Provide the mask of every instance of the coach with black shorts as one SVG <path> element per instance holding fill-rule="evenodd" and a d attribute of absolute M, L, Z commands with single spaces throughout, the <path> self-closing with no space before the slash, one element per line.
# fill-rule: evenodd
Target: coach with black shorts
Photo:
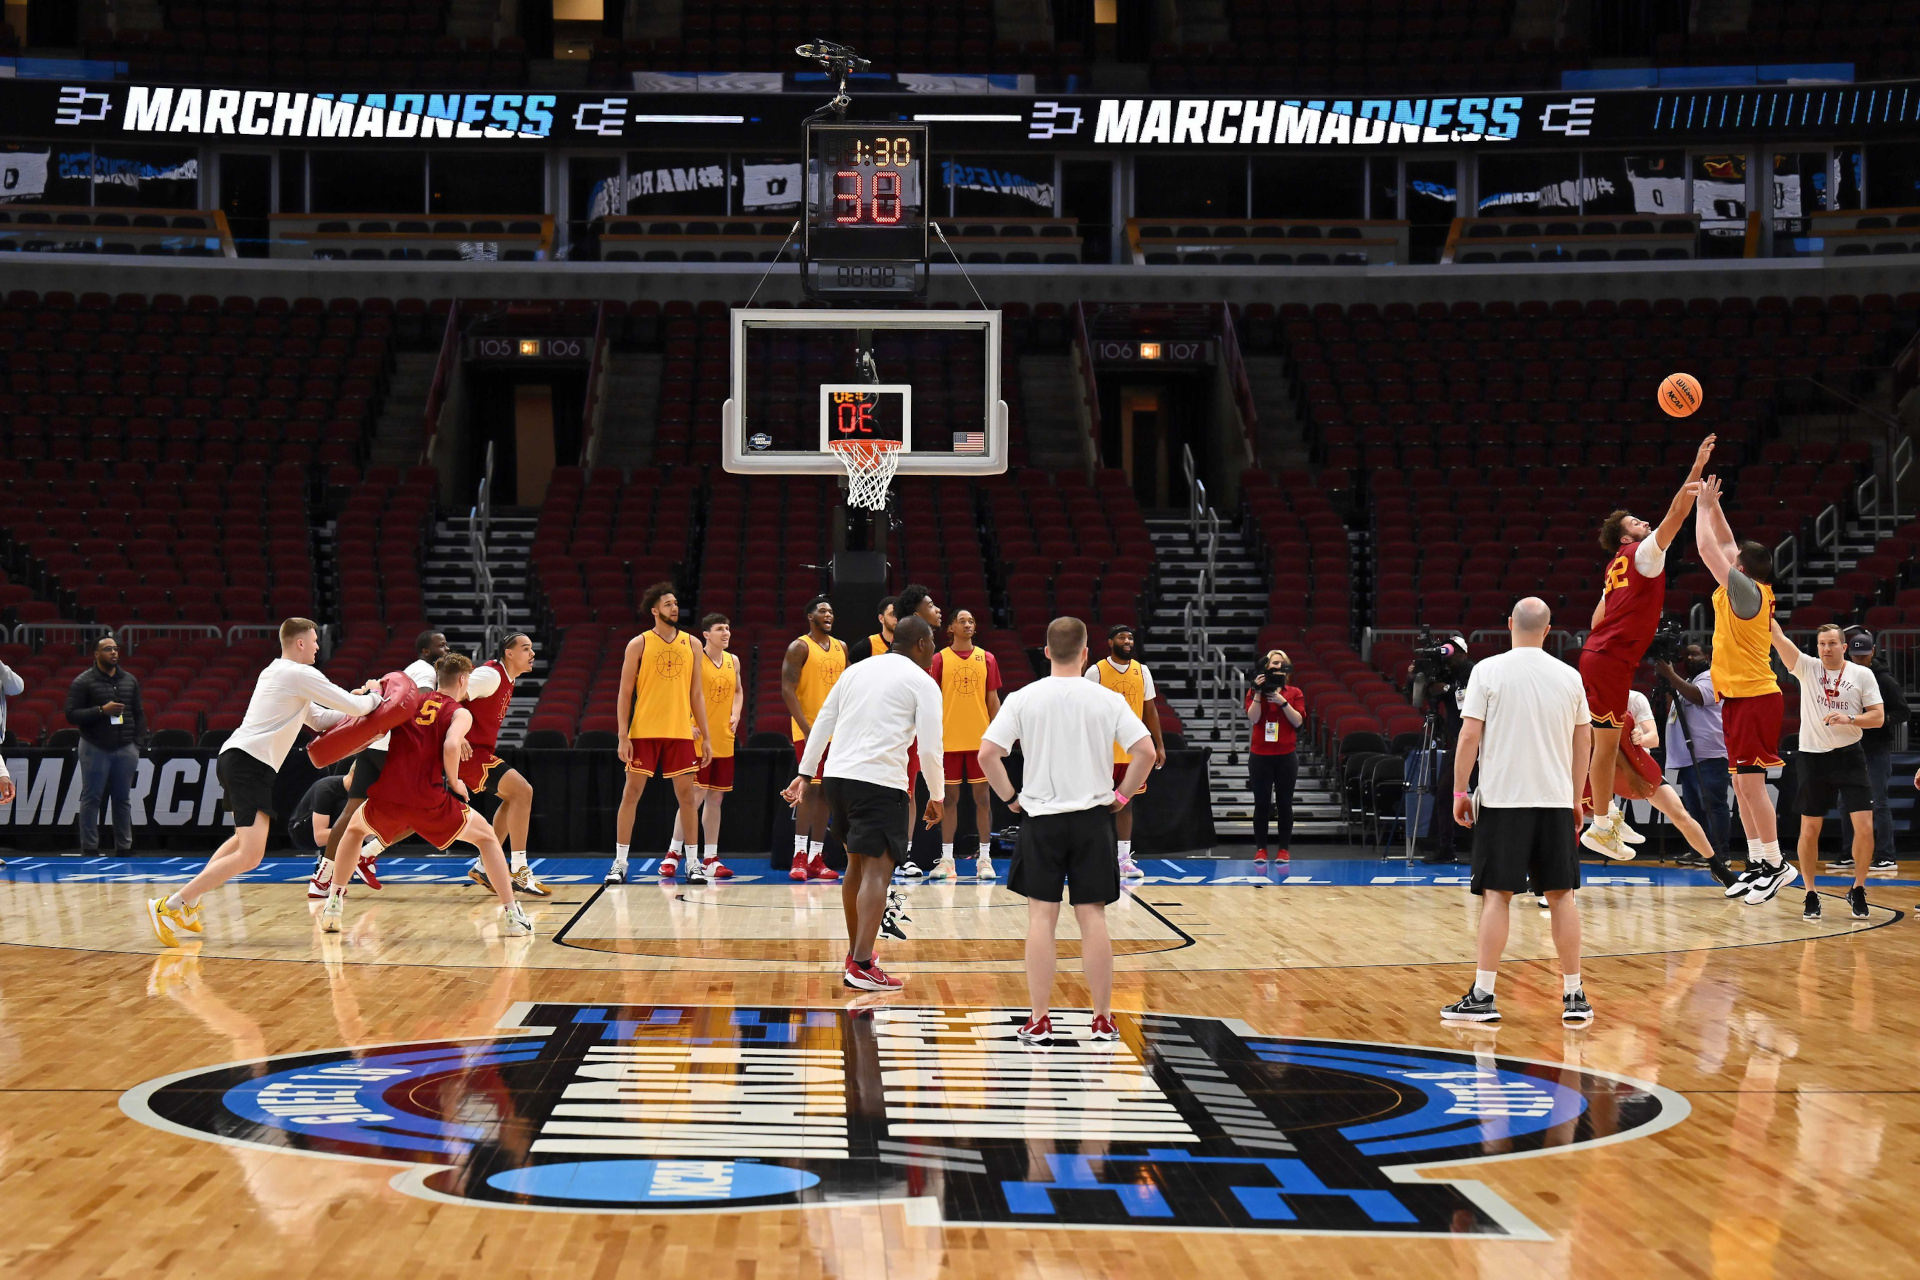
<path fill-rule="evenodd" d="M 1793 765 L 1798 778 L 1797 807 L 1801 816 L 1797 855 L 1804 884 L 1803 919 L 1817 923 L 1823 914 L 1815 879 L 1819 871 L 1819 841 L 1826 814 L 1838 805 L 1852 826 L 1852 879 L 1848 899 L 1851 918 L 1862 921 L 1872 917 L 1865 890 L 1874 848 L 1873 801 L 1862 731 L 1885 724 L 1885 704 L 1873 670 L 1846 659 L 1846 638 L 1838 624 L 1826 623 L 1816 629 L 1816 655 L 1800 652 L 1774 619 L 1769 625 L 1774 651 L 1800 686 L 1800 729 Z M 1755 889 L 1746 896 L 1749 906 L 1766 901 Z"/>
<path fill-rule="evenodd" d="M 798 773 L 782 796 L 790 806 L 799 803 L 826 756 L 822 787 L 832 829 L 842 834 L 849 860 L 841 890 L 850 943 L 843 974 L 843 984 L 858 990 L 885 992 L 901 989 L 904 981 L 881 971 L 874 954 L 894 869 L 909 857 L 912 819 L 908 751 L 913 741 L 942 742 L 942 692 L 927 672 L 936 651 L 932 628 L 923 618 L 911 616 L 898 623 L 890 651 L 848 668 L 836 681 L 810 726 Z M 938 749 L 922 753 L 920 766 L 930 797 L 922 819 L 929 828 L 940 823 L 944 797 L 944 760 Z"/>
<path fill-rule="evenodd" d="M 1563 972 L 1563 1024 L 1588 1024 L 1594 1015 L 1581 986 L 1580 922 L 1573 892 L 1581 884 L 1577 843 L 1593 733 L 1581 674 L 1543 649 L 1551 614 L 1543 600 L 1531 596 L 1517 603 L 1509 620 L 1511 651 L 1481 662 L 1472 672 L 1462 705 L 1462 726 L 1456 755 L 1453 812 L 1456 823 L 1474 830 L 1471 893 L 1482 898 L 1474 985 L 1462 999 L 1441 1009 L 1444 1021 L 1490 1023 L 1501 1020 L 1495 1001 L 1495 973 L 1508 936 L 1512 898 L 1530 887 L 1545 895 L 1551 914 L 1551 932 Z M 1468 788 L 1477 759 L 1481 764 L 1478 794 Z"/>
<path fill-rule="evenodd" d="M 1082 962 L 1092 1001 L 1091 1040 L 1118 1039 L 1111 1015 L 1112 953 L 1104 912 L 1120 895 L 1114 816 L 1143 788 L 1156 760 L 1154 737 L 1120 694 L 1082 677 L 1087 660 L 1087 628 L 1079 618 L 1063 617 L 1051 622 L 1046 636 L 1051 675 L 1009 695 L 983 737 L 978 758 L 993 791 L 1024 817 L 1008 875 L 1008 887 L 1029 900 L 1026 966 L 1032 1014 L 1017 1036 L 1027 1044 L 1051 1044 L 1049 1002 L 1056 964 L 1055 936 L 1063 893 L 1069 885 L 1082 941 Z M 1023 779 L 1017 797 L 1003 762 L 1017 741 L 1023 745 Z M 1129 764 L 1117 788 L 1113 783 L 1112 748 L 1125 743 Z"/>

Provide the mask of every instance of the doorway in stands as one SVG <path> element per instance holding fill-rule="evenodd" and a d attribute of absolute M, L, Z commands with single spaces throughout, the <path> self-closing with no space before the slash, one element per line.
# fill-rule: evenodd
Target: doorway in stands
<path fill-rule="evenodd" d="M 470 369 L 468 375 L 469 429 L 460 461 L 471 477 L 464 483 L 468 491 L 479 478 L 489 444 L 495 453 L 494 501 L 501 506 L 538 506 L 543 500 L 555 465 L 576 466 L 581 451 L 586 380 L 584 371 L 558 370 Z"/>

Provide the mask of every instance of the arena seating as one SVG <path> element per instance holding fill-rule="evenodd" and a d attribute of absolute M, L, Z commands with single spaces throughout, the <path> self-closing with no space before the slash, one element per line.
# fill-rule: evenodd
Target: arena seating
<path fill-rule="evenodd" d="M 370 467 L 347 501 L 336 522 L 334 561 L 342 636 L 325 668 L 331 678 L 349 688 L 370 677 L 405 668 L 416 656 L 415 639 L 427 625 L 420 571 L 433 507 L 436 478 L 432 467 L 413 468 L 404 473 L 393 467 Z"/>
<path fill-rule="evenodd" d="M 1127 241 L 1135 265 L 1359 265 L 1410 262 L 1409 223 L 1402 221 L 1304 220 L 1195 220 L 1134 218 L 1127 221 Z"/>
<path fill-rule="evenodd" d="M 1840 210 L 1813 214 L 1809 219 L 1808 238 L 1819 243 L 1819 254 L 1830 257 L 1846 257 L 1920 253 L 1920 209 L 1893 209 Z"/>
<path fill-rule="evenodd" d="M 34 205 L 11 209 L 0 206 L 0 252 L 50 252 L 183 257 L 236 257 L 237 252 L 223 211 L 119 207 L 110 208 Z"/>
<path fill-rule="evenodd" d="M 202 742 L 206 733 L 221 738 L 239 724 L 252 690 L 252 676 L 278 653 L 277 641 L 261 636 L 229 644 L 223 639 L 182 637 L 133 629 L 122 634 L 122 664 L 141 680 L 143 706 L 157 746 L 186 747 Z M 31 744 L 69 727 L 64 711 L 68 688 L 90 659 L 77 645 L 49 644 L 37 650 L 24 644 L 0 645 L 0 657 L 21 676 L 27 688 L 22 696 L 8 700 L 8 739 L 16 744 Z"/>
<path fill-rule="evenodd" d="M 1679 216 L 1631 218 L 1564 216 L 1511 218 L 1485 217 L 1455 219 L 1440 261 L 1470 264 L 1534 262 L 1556 263 L 1612 261 L 1684 260 L 1699 257 L 1699 214 Z"/>
<path fill-rule="evenodd" d="M 537 212 L 524 215 L 491 218 L 434 216 L 413 218 L 366 214 L 275 214 L 270 217 L 270 256 L 277 258 L 348 260 L 462 261 L 467 260 L 536 261 L 552 257 L 555 220 Z"/>
<path fill-rule="evenodd" d="M 1122 473 L 1103 470 L 1091 486 L 1080 472 L 1051 473 L 1026 467 L 986 481 L 986 531 L 1004 583 L 1008 620 L 1026 648 L 1042 647 L 1047 623 L 1054 617 L 1070 614 L 1088 619 L 1096 634 L 1119 622 L 1141 625 L 1141 597 L 1153 564 L 1153 549 L 1140 508 Z"/>

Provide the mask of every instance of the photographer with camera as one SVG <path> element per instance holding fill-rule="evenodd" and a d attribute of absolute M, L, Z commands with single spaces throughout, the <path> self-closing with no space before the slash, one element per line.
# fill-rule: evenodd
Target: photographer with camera
<path fill-rule="evenodd" d="M 1662 631 L 1648 650 L 1659 675 L 1675 692 L 1668 720 L 1666 765 L 1677 769 L 1684 808 L 1701 824 L 1716 855 L 1726 853 L 1731 821 L 1723 717 L 1712 682 L 1710 644 L 1681 643 Z M 1691 852 L 1681 860 L 1683 865 L 1703 865 Z"/>
<path fill-rule="evenodd" d="M 1249 777 L 1254 799 L 1254 831 L 1256 842 L 1256 865 L 1263 869 L 1268 855 L 1269 820 L 1271 815 L 1275 837 L 1275 864 L 1288 862 L 1293 823 L 1293 801 L 1297 779 L 1296 736 L 1304 721 L 1304 692 L 1290 683 L 1292 664 L 1284 650 L 1269 650 L 1251 672 L 1251 685 L 1243 705 L 1253 731 L 1249 759 Z"/>
<path fill-rule="evenodd" d="M 1430 772 L 1430 795 L 1438 797 L 1443 791 L 1442 781 L 1451 775 L 1453 757 L 1462 722 L 1461 709 L 1473 667 L 1465 637 L 1453 633 L 1436 642 L 1423 631 L 1411 668 L 1411 706 L 1434 719 L 1433 747 L 1442 753 L 1438 766 Z M 1430 846 L 1422 861 L 1431 865 L 1456 862 L 1459 829 L 1447 804 L 1431 803 Z"/>

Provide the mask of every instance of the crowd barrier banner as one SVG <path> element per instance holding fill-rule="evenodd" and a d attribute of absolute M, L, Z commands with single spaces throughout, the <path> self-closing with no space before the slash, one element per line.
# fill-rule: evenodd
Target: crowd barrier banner
<path fill-rule="evenodd" d="M 529 849 L 533 856 L 612 852 L 615 814 L 624 785 L 622 765 L 612 751 L 506 750 L 502 754 L 534 787 Z M 212 850 L 233 831 L 215 772 L 216 752 L 204 749 L 143 751 L 130 792 L 136 854 Z M 75 749 L 11 748 L 4 753 L 18 793 L 14 804 L 0 807 L 0 846 L 37 852 L 75 851 L 81 790 Z M 721 852 L 742 859 L 770 856 L 776 869 L 785 869 L 791 851 L 792 815 L 777 794 L 794 777 L 794 757 L 789 749 L 742 749 L 736 756 L 736 788 L 723 800 Z M 1212 844 L 1213 829 L 1204 750 L 1170 751 L 1167 766 L 1152 775 L 1147 793 L 1135 801 L 1135 845 L 1142 854 L 1191 850 Z M 640 852 L 661 852 L 667 843 L 675 808 L 671 785 L 657 780 L 649 785 L 638 810 L 633 847 Z M 290 847 L 284 823 L 319 773 L 297 748 L 282 767 L 274 795 L 278 818 L 269 847 L 278 851 Z M 973 856 L 977 828 L 970 803 L 950 787 L 949 802 L 962 806 L 956 854 Z M 939 835 L 916 826 L 915 860 L 930 866 L 938 856 Z M 990 830 L 1008 826 L 1013 816 L 995 800 Z M 476 807 L 490 815 L 496 801 L 483 795 Z M 1009 771 L 1019 778 L 1019 757 L 1015 756 Z M 110 827 L 101 834 L 111 844 Z"/>

